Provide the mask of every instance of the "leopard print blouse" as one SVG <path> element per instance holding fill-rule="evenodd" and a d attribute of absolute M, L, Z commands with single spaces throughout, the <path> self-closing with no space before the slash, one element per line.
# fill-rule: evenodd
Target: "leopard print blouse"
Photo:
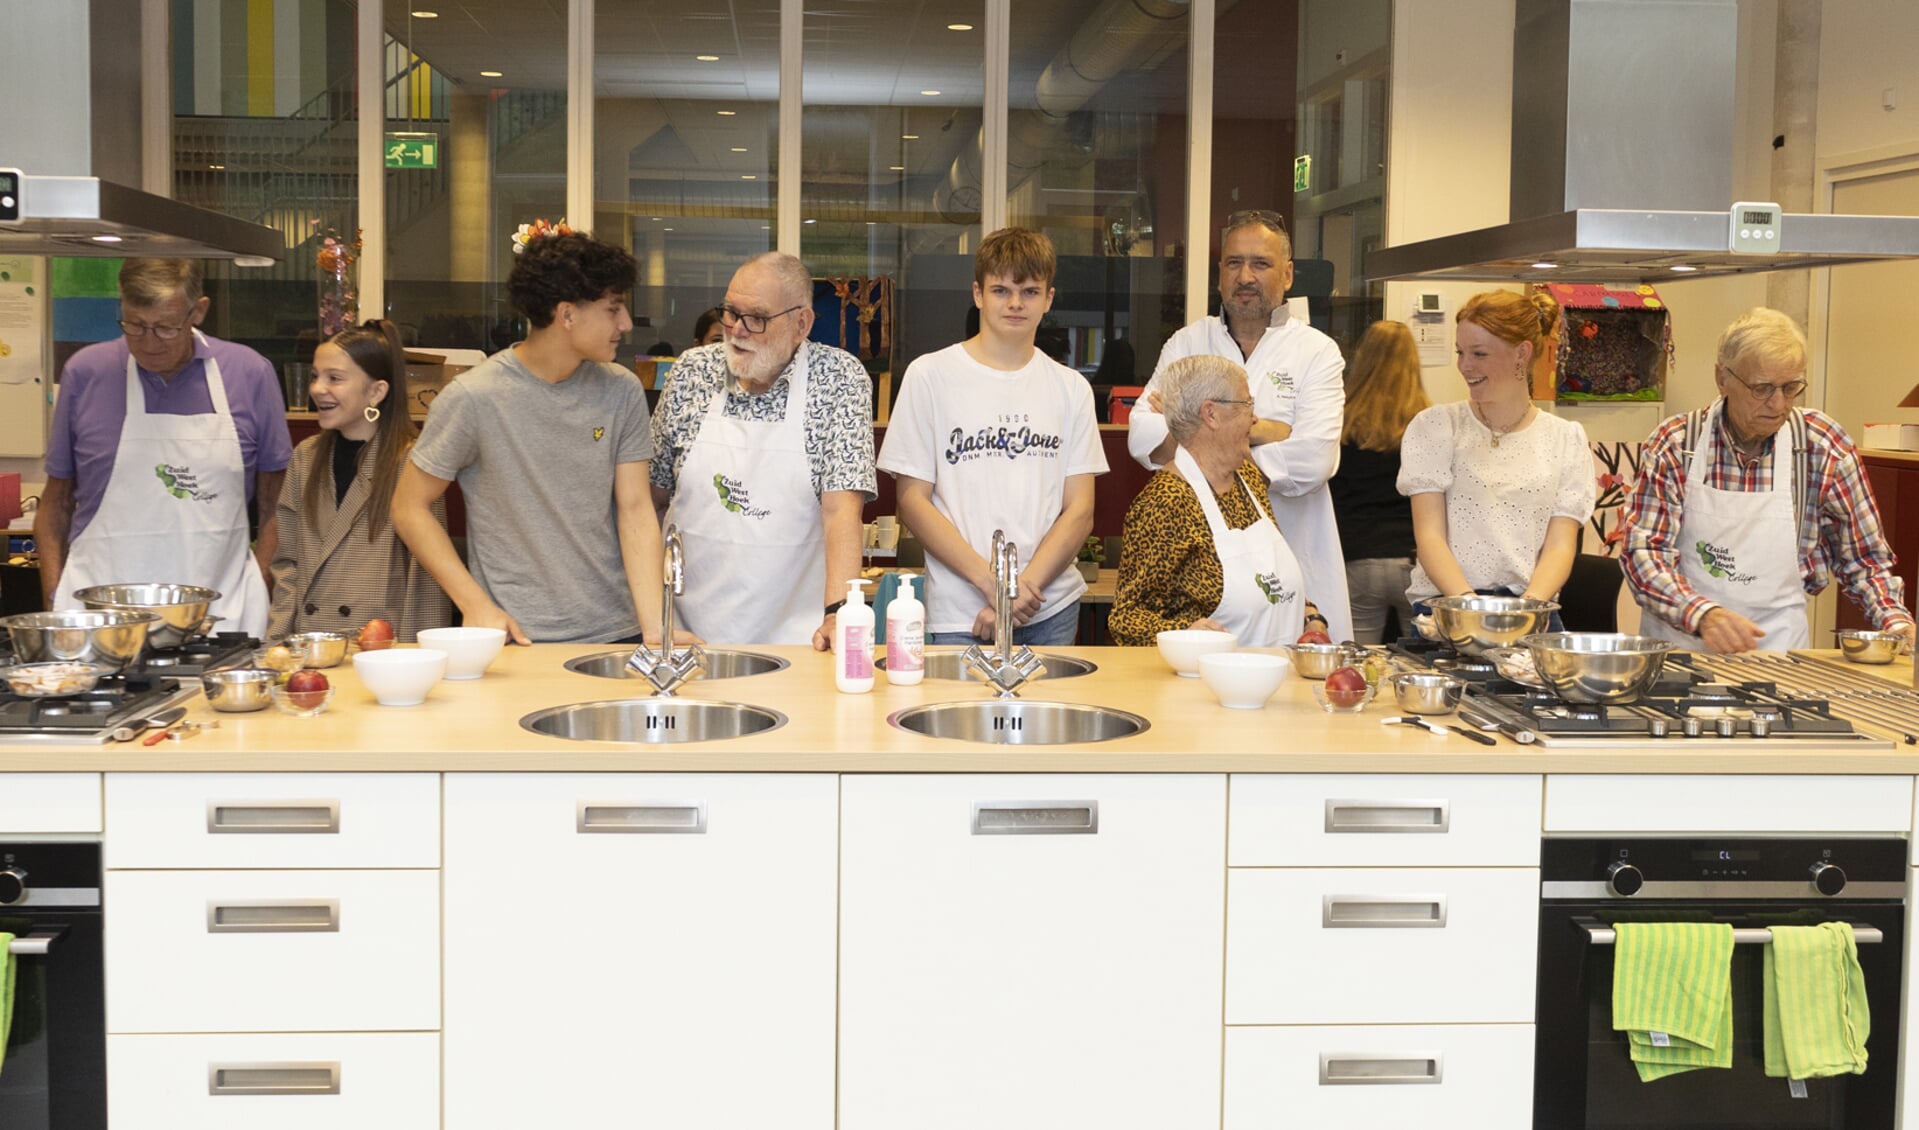
<path fill-rule="evenodd" d="M 1164 466 L 1155 473 L 1130 506 L 1125 519 L 1117 590 L 1108 628 L 1115 643 L 1124 646 L 1154 646 L 1158 631 L 1187 628 L 1196 620 L 1210 616 L 1222 598 L 1224 577 L 1203 509 L 1191 485 L 1177 471 Z M 1227 527 L 1240 530 L 1272 516 L 1266 479 L 1249 459 L 1238 470 L 1238 476 L 1258 501 L 1257 507 L 1244 489 L 1214 496 Z"/>

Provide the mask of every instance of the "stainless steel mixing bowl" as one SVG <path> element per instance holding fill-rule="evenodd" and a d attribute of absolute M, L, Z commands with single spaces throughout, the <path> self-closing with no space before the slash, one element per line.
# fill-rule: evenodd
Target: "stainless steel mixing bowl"
<path fill-rule="evenodd" d="M 270 691 L 278 674 L 268 669 L 247 668 L 227 668 L 205 672 L 200 678 L 209 703 L 215 711 L 235 713 L 258 711 L 271 704 Z"/>
<path fill-rule="evenodd" d="M 1613 633 L 1539 633 L 1525 637 L 1520 643 L 1531 651 L 1540 680 L 1567 702 L 1591 704 L 1632 703 L 1657 680 L 1673 644 L 1648 637 Z"/>
<path fill-rule="evenodd" d="M 0 625 L 6 627 L 19 662 L 81 661 L 103 665 L 119 672 L 140 654 L 152 627 L 160 623 L 159 615 L 146 611 L 132 612 L 112 610 L 72 610 L 21 614 L 0 619 Z"/>
<path fill-rule="evenodd" d="M 1841 630 L 1836 633 L 1844 659 L 1854 663 L 1879 665 L 1888 664 L 1899 654 L 1903 647 L 1903 637 L 1894 633 L 1865 630 Z"/>
<path fill-rule="evenodd" d="M 90 609 L 109 609 L 155 613 L 162 621 L 153 626 L 147 641 L 155 648 L 172 648 L 203 632 L 209 623 L 207 612 L 209 605 L 221 596 L 220 592 L 204 587 L 167 583 L 98 585 L 78 590 L 73 595 Z"/>
<path fill-rule="evenodd" d="M 1470 595 L 1437 598 L 1429 602 L 1441 639 L 1461 653 L 1478 657 L 1488 648 L 1512 646 L 1527 636 L 1542 631 L 1549 623 L 1551 614 L 1560 607 L 1556 602 L 1516 596 Z"/>
<path fill-rule="evenodd" d="M 1463 680 L 1447 674 L 1415 672 L 1401 672 L 1386 677 L 1385 682 L 1391 687 L 1399 710 L 1414 714 L 1449 714 L 1457 708 L 1465 685 Z"/>

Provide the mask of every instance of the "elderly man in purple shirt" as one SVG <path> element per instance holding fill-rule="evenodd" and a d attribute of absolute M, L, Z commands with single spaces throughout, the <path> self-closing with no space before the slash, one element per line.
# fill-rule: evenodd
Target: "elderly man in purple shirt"
<path fill-rule="evenodd" d="M 129 258 L 120 272 L 122 338 L 87 346 L 72 357 L 63 372 L 45 467 L 48 479 L 35 525 L 44 594 L 51 608 L 78 607 L 73 592 L 88 585 L 158 581 L 201 585 L 222 592 L 211 610 L 233 627 L 259 635 L 266 628 L 266 568 L 278 541 L 271 517 L 292 452 L 283 400 L 271 364 L 247 347 L 213 339 L 197 330 L 209 307 L 197 261 Z M 256 555 L 248 552 L 247 499 L 257 499 L 262 522 Z"/>

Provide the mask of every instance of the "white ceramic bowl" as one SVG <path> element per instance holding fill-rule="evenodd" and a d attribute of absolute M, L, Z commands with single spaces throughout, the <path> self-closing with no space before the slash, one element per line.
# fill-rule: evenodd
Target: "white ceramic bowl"
<path fill-rule="evenodd" d="M 1249 652 L 1220 652 L 1202 656 L 1199 662 L 1202 679 L 1224 707 L 1232 709 L 1260 710 L 1282 683 L 1291 669 L 1291 662 L 1283 656 Z"/>
<path fill-rule="evenodd" d="M 430 690 L 446 673 L 448 656 L 444 651 L 421 648 L 397 648 L 386 650 L 354 653 L 353 662 L 357 675 L 380 704 L 391 706 L 409 706 L 421 704 Z"/>
<path fill-rule="evenodd" d="M 1200 676 L 1199 663 L 1204 655 L 1232 651 L 1237 645 L 1237 636 L 1227 632 L 1188 629 L 1160 631 L 1157 635 L 1158 648 L 1162 657 L 1178 675 L 1195 679 Z"/>
<path fill-rule="evenodd" d="M 479 679 L 504 647 L 507 638 L 504 629 L 463 626 L 425 629 L 416 633 L 420 647 L 446 652 L 447 657 L 446 680 Z"/>

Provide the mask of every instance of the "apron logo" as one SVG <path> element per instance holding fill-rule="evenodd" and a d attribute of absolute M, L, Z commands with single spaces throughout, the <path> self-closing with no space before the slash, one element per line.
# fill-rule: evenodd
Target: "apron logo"
<path fill-rule="evenodd" d="M 592 432 L 593 438 L 596 442 L 600 441 L 603 437 L 605 433 L 605 428 L 603 427 L 595 427 Z"/>
<path fill-rule="evenodd" d="M 1724 547 L 1714 545 L 1702 539 L 1695 542 L 1695 549 L 1708 573 L 1715 578 L 1747 586 L 1757 579 L 1755 574 L 1738 571 L 1736 564 L 1736 558 L 1732 551 Z"/>
<path fill-rule="evenodd" d="M 713 483 L 721 505 L 729 512 L 753 519 L 763 519 L 770 516 L 770 509 L 751 506 L 747 487 L 742 482 L 717 472 L 713 477 Z"/>
<path fill-rule="evenodd" d="M 1281 579 L 1277 573 L 1268 573 L 1255 574 L 1255 581 L 1269 604 L 1291 604 L 1298 594 L 1283 588 Z"/>
<path fill-rule="evenodd" d="M 1288 370 L 1269 370 L 1266 375 L 1267 379 L 1280 394 L 1287 396 L 1292 396 L 1296 394 L 1296 388 L 1294 380 Z"/>
<path fill-rule="evenodd" d="M 219 492 L 201 490 L 196 475 L 188 468 L 163 463 L 155 466 L 155 474 L 169 494 L 178 499 L 199 502 L 211 502 L 219 497 Z"/>
<path fill-rule="evenodd" d="M 1010 460 L 1029 453 L 1042 457 L 1056 458 L 1063 443 L 1062 436 L 1036 431 L 1029 427 L 983 427 L 970 435 L 960 428 L 953 428 L 944 458 L 951 465 L 993 455 L 1001 455 Z"/>

